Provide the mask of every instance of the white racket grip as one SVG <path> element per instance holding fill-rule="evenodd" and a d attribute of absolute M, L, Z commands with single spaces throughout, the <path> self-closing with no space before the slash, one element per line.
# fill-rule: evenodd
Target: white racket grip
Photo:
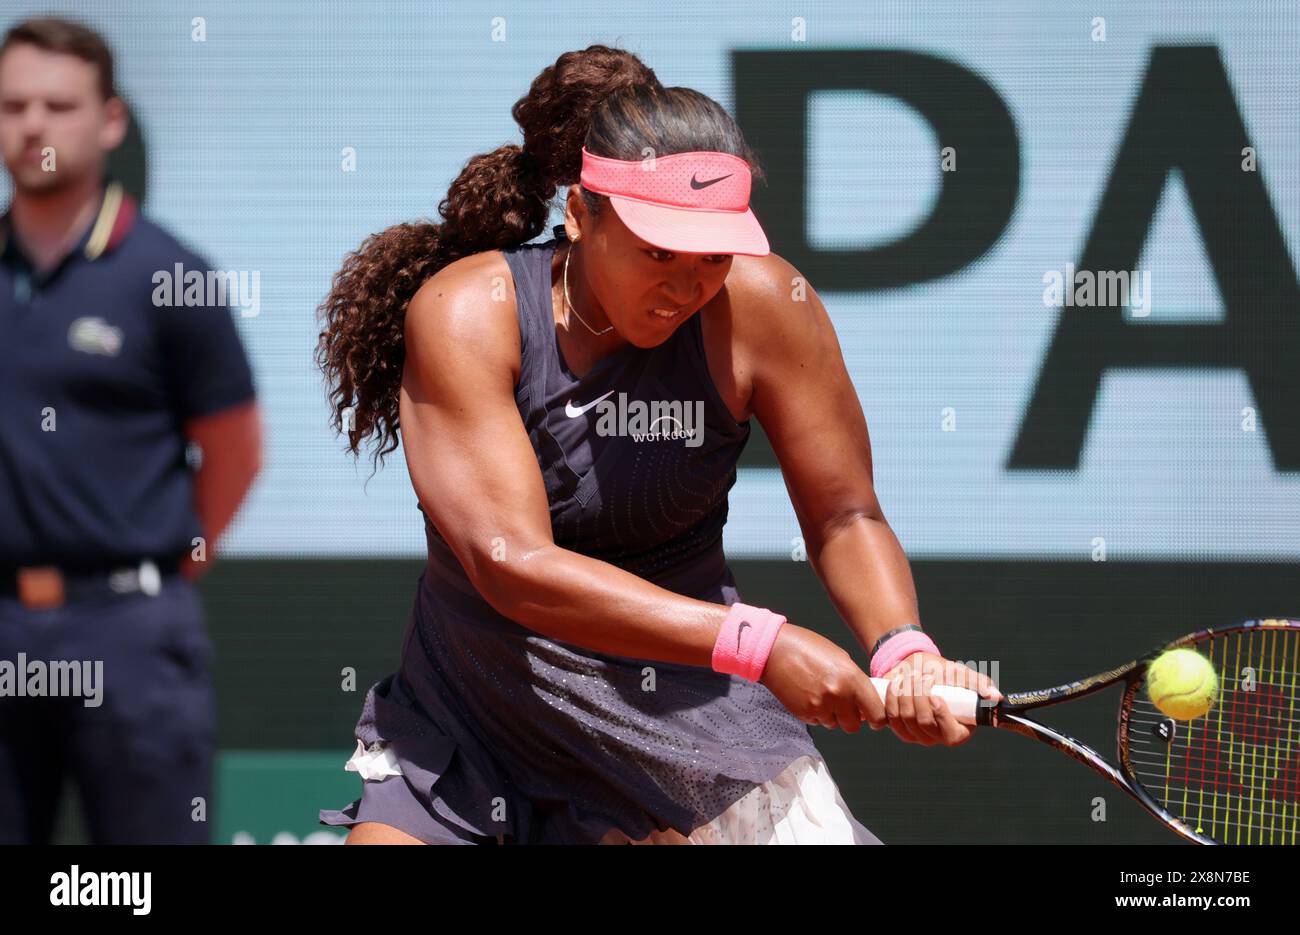
<path fill-rule="evenodd" d="M 980 698 L 977 692 L 969 689 L 941 684 L 933 687 L 930 694 L 939 696 L 946 704 L 958 721 L 974 725 Z M 884 702 L 889 685 L 889 679 L 872 677 L 871 682 Z"/>

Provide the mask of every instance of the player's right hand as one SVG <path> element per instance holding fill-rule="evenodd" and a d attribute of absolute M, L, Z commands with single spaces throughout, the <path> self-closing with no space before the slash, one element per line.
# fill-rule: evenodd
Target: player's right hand
<path fill-rule="evenodd" d="M 857 733 L 865 720 L 874 731 L 888 726 L 885 704 L 870 682 L 869 678 L 841 647 L 811 630 L 787 622 L 781 626 L 760 680 L 792 714 L 803 722 Z"/>

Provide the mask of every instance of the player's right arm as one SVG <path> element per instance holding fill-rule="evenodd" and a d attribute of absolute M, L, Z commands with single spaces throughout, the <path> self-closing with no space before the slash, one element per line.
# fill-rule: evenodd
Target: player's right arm
<path fill-rule="evenodd" d="M 551 639 L 613 655 L 709 667 L 716 638 L 728 607 L 683 596 L 659 587 L 616 566 L 557 546 L 553 540 L 548 502 L 539 465 L 514 400 L 520 362 L 520 340 L 512 281 L 501 254 L 489 251 L 453 263 L 429 279 L 412 298 L 405 320 L 405 360 L 399 414 L 404 454 L 422 510 L 449 545 L 479 593 L 497 612 Z M 774 647 L 763 680 L 795 715 L 806 721 L 856 731 L 865 717 L 876 727 L 884 726 L 884 707 L 846 651 L 809 630 L 786 623 Z M 778 676 L 782 691 L 770 684 L 769 675 Z"/>

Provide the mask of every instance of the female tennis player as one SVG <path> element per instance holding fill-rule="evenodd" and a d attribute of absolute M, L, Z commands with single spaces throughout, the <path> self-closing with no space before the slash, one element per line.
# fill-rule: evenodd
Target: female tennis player
<path fill-rule="evenodd" d="M 848 810 L 805 726 L 890 728 L 906 742 L 957 745 L 971 735 L 927 689 L 939 681 L 997 694 L 987 677 L 944 659 L 920 627 L 910 568 L 873 492 L 868 430 L 825 309 L 794 268 L 773 253 L 747 201 L 757 164 L 734 122 L 716 102 L 688 88 L 663 88 L 651 70 L 627 51 L 597 45 L 562 55 L 512 108 L 525 140 L 471 159 L 440 206 L 442 224 L 401 224 L 371 237 L 346 260 L 322 306 L 321 364 L 330 382 L 335 421 L 353 450 L 373 435 L 377 462 L 401 442 L 424 519 L 428 549 L 397 671 L 370 688 L 356 729 L 357 751 L 347 766 L 363 776 L 362 797 L 320 821 L 352 828 L 348 843 L 881 843 Z M 721 548 L 728 498 L 753 417 L 758 417 L 778 456 L 814 567 L 855 636 L 872 654 L 872 674 L 894 679 L 884 701 L 843 648 L 771 610 L 743 604 Z M 539 244 L 558 185 L 568 185 L 564 225 Z"/>

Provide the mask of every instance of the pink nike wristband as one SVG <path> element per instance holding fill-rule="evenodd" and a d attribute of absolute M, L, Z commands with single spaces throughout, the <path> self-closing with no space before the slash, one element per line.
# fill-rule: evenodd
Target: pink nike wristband
<path fill-rule="evenodd" d="M 718 634 L 712 654 L 712 667 L 714 671 L 738 675 L 752 681 L 760 679 L 781 626 L 787 622 L 787 618 L 769 610 L 738 602 L 732 604 Z"/>
<path fill-rule="evenodd" d="M 870 661 L 870 673 L 872 677 L 882 677 L 894 668 L 907 657 L 917 652 L 927 652 L 937 655 L 941 655 L 937 647 L 928 635 L 916 630 L 910 630 L 887 639 Z"/>

